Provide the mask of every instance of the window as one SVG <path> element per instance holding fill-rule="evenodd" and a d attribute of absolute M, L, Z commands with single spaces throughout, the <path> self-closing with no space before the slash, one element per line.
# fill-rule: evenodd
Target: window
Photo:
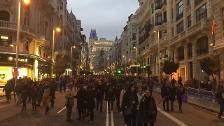
<path fill-rule="evenodd" d="M 159 39 L 162 39 L 163 35 L 162 33 L 164 32 L 160 31 L 159 32 Z"/>
<path fill-rule="evenodd" d="M 187 5 L 190 6 L 191 6 L 192 0 L 187 0 Z"/>
<path fill-rule="evenodd" d="M 161 25 L 162 23 L 162 14 L 156 14 L 155 26 L 156 25 Z"/>
<path fill-rule="evenodd" d="M 190 77 L 189 75 L 190 79 L 193 79 L 193 63 L 191 62 L 189 62 L 189 69 L 190 67 L 189 71 Z"/>
<path fill-rule="evenodd" d="M 183 17 L 184 5 L 183 0 L 181 0 L 177 5 L 177 15 L 176 20 L 178 20 Z"/>
<path fill-rule="evenodd" d="M 206 4 L 204 4 L 204 5 L 200 7 L 200 8 L 196 10 L 196 22 L 200 21 L 202 19 L 206 19 L 207 17 L 207 11 Z"/>
<path fill-rule="evenodd" d="M 195 6 L 199 5 L 203 0 L 195 0 Z"/>
<path fill-rule="evenodd" d="M 178 24 L 177 25 L 177 34 L 178 34 L 184 31 L 184 22 L 182 21 Z"/>
<path fill-rule="evenodd" d="M 162 7 L 162 0 L 155 0 L 155 9 L 161 9 Z"/>
<path fill-rule="evenodd" d="M 8 11 L 0 11 L 0 20 L 6 21 L 10 21 L 10 15 Z"/>
<path fill-rule="evenodd" d="M 191 27 L 192 24 L 191 20 L 191 16 L 190 14 L 187 18 L 187 27 Z"/>
<path fill-rule="evenodd" d="M 132 36 L 132 40 L 136 40 L 137 39 L 136 35 L 137 37 L 136 33 L 133 33 Z"/>
<path fill-rule="evenodd" d="M 163 22 L 167 22 L 167 13 L 166 10 L 163 14 Z"/>
<path fill-rule="evenodd" d="M 177 51 L 178 51 L 178 55 L 177 53 L 178 57 L 177 58 L 179 61 L 184 60 L 184 46 L 180 46 L 182 47 L 179 47 Z"/>
<path fill-rule="evenodd" d="M 192 59 L 192 43 L 189 43 L 187 46 L 187 51 L 189 60 L 191 57 Z"/>
<path fill-rule="evenodd" d="M 174 36 L 174 28 L 172 26 L 172 36 Z"/>
<path fill-rule="evenodd" d="M 196 44 L 197 50 L 197 55 L 200 55 L 207 54 L 209 50 L 208 45 L 208 38 L 206 35 L 205 37 L 201 37 L 200 40 L 199 38 Z"/>
<path fill-rule="evenodd" d="M 154 4 L 151 4 L 152 14 L 154 13 Z"/>

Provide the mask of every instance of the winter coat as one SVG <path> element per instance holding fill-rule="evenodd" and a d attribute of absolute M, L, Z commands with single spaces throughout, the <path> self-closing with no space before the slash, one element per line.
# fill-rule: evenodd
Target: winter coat
<path fill-rule="evenodd" d="M 140 119 L 142 119 L 141 121 L 145 123 L 154 122 L 156 121 L 157 112 L 157 108 L 156 103 L 154 98 L 150 96 L 149 97 L 145 96 L 144 96 L 141 101 L 140 103 L 139 112 L 139 113 L 141 117 Z"/>
<path fill-rule="evenodd" d="M 138 101 L 138 97 L 136 92 L 132 92 L 128 91 L 124 94 L 122 105 L 122 110 L 125 116 L 126 115 L 130 115 L 134 114 L 137 109 Z"/>
<path fill-rule="evenodd" d="M 65 99 L 65 104 L 67 107 L 71 107 L 74 106 L 74 94 L 72 90 L 73 89 L 66 89 L 65 97 L 66 101 Z"/>
<path fill-rule="evenodd" d="M 110 86 L 107 87 L 106 96 L 106 100 L 110 101 L 108 100 L 113 101 L 114 101 L 116 96 L 114 87 L 110 85 Z"/>
<path fill-rule="evenodd" d="M 103 100 L 104 96 L 104 89 L 103 85 L 98 85 L 96 88 L 96 99 L 99 100 Z"/>
<path fill-rule="evenodd" d="M 170 96 L 170 88 L 167 86 L 162 86 L 161 90 L 161 94 L 162 98 L 168 99 Z"/>
<path fill-rule="evenodd" d="M 92 109 L 96 108 L 95 107 L 95 90 L 88 90 L 87 93 L 87 108 Z"/>
<path fill-rule="evenodd" d="M 177 91 L 176 87 L 171 87 L 170 90 L 170 100 L 173 101 L 175 100 L 176 95 Z"/>
<path fill-rule="evenodd" d="M 183 87 L 178 87 L 177 92 L 177 99 L 182 99 L 185 94 L 185 88 Z"/>
<path fill-rule="evenodd" d="M 85 106 L 84 101 L 85 103 L 85 99 L 86 95 L 85 97 L 86 93 L 85 90 L 81 88 L 82 89 L 79 89 L 76 95 L 77 101 L 77 109 L 81 109 L 82 108 Z"/>

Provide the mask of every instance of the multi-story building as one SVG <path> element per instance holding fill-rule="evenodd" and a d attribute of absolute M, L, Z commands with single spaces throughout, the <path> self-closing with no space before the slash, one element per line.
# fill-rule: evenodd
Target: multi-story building
<path fill-rule="evenodd" d="M 40 66 L 46 62 L 51 59 L 52 41 L 53 29 L 58 26 L 60 26 L 63 32 L 61 34 L 55 33 L 55 52 L 61 52 L 64 48 L 67 38 L 69 38 L 67 43 L 74 43 L 74 30 L 68 29 L 69 28 L 78 27 L 73 22 L 67 11 L 67 1 L 65 0 L 44 1 L 36 0 L 32 0 L 30 5 L 26 7 L 23 3 L 21 9 L 21 25 L 20 38 L 18 47 L 19 57 L 18 59 L 19 63 L 19 77 L 27 76 L 37 80 L 40 76 Z M 15 66 L 16 38 L 17 27 L 18 5 L 18 1 L 14 0 L 2 0 L 0 3 L 0 62 L 0 77 L 1 75 L 0 83 L 5 83 L 9 79 L 13 77 L 12 72 Z M 66 15 L 68 17 L 65 19 Z M 70 46 L 74 44 L 70 44 Z"/>
<path fill-rule="evenodd" d="M 112 47 L 112 43 L 114 42 L 104 39 L 106 38 L 100 38 L 99 41 L 97 35 L 96 30 L 91 30 L 89 41 L 89 47 L 90 63 L 90 69 L 95 73 L 99 73 L 104 72 L 105 69 L 109 66 L 110 54 L 111 53 L 109 53 Z"/>
<path fill-rule="evenodd" d="M 137 33 L 138 35 L 137 19 L 137 15 L 131 14 L 128 18 L 127 24 L 124 28 L 120 38 L 122 46 L 121 47 L 122 53 L 121 51 L 122 59 L 122 63 L 124 67 L 126 67 L 125 69 L 131 65 L 137 65 L 138 63 L 137 59 L 138 51 L 138 47 L 137 49 L 138 44 Z"/>
<path fill-rule="evenodd" d="M 158 76 L 162 74 L 162 70 L 161 70 L 164 60 L 172 60 L 179 63 L 179 68 L 175 76 L 177 77 L 179 76 L 183 78 L 183 80 L 190 80 L 194 79 L 201 80 L 208 80 L 208 76 L 202 69 L 201 71 L 200 63 L 203 59 L 215 56 L 217 56 L 220 62 L 221 70 L 220 77 L 223 77 L 224 74 L 223 69 L 223 52 L 224 42 L 223 37 L 224 15 L 224 11 L 223 7 L 224 5 L 222 0 L 139 0 L 139 7 L 136 11 L 135 14 L 137 22 L 137 48 L 138 62 L 143 66 L 147 66 L 151 71 L 153 76 Z M 132 36 L 129 32 L 128 27 L 129 23 L 127 23 L 121 36 L 122 48 L 123 64 L 125 60 L 131 61 L 135 59 L 129 55 L 130 48 L 129 41 Z M 125 59 L 126 57 L 131 58 L 129 59 Z"/>

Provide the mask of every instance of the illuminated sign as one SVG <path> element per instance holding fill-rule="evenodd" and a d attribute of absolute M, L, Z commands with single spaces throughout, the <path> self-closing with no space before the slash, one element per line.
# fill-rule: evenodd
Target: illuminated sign
<path fill-rule="evenodd" d="M 7 36 L 1 36 L 0 38 L 3 40 L 8 40 L 10 38 Z"/>
<path fill-rule="evenodd" d="M 19 63 L 20 62 L 24 62 L 27 63 L 28 61 L 28 59 L 26 58 L 18 58 Z M 16 61 L 16 58 L 14 58 L 10 56 L 11 57 L 8 57 L 9 62 L 10 61 L 14 61 L 12 60 Z"/>

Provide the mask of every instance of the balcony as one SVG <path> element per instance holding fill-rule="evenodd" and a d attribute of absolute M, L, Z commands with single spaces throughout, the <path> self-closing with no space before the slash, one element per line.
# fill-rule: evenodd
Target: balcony
<path fill-rule="evenodd" d="M 189 37 L 189 38 L 194 36 L 203 31 L 211 31 L 209 30 L 211 25 L 210 24 L 210 20 L 206 19 L 205 20 L 201 20 L 201 21 L 193 25 L 184 31 L 179 34 L 178 34 L 171 39 L 171 44 L 174 44 L 180 41 L 181 41 L 186 38 Z"/>
<path fill-rule="evenodd" d="M 4 30 L 5 31 L 12 31 L 16 32 L 17 30 L 17 24 L 16 23 L 12 23 L 7 21 L 4 21 L 0 20 L 0 31 Z M 29 35 L 33 37 L 36 37 L 36 35 L 31 32 L 31 29 L 26 26 L 21 26 L 21 32 L 25 34 Z"/>

